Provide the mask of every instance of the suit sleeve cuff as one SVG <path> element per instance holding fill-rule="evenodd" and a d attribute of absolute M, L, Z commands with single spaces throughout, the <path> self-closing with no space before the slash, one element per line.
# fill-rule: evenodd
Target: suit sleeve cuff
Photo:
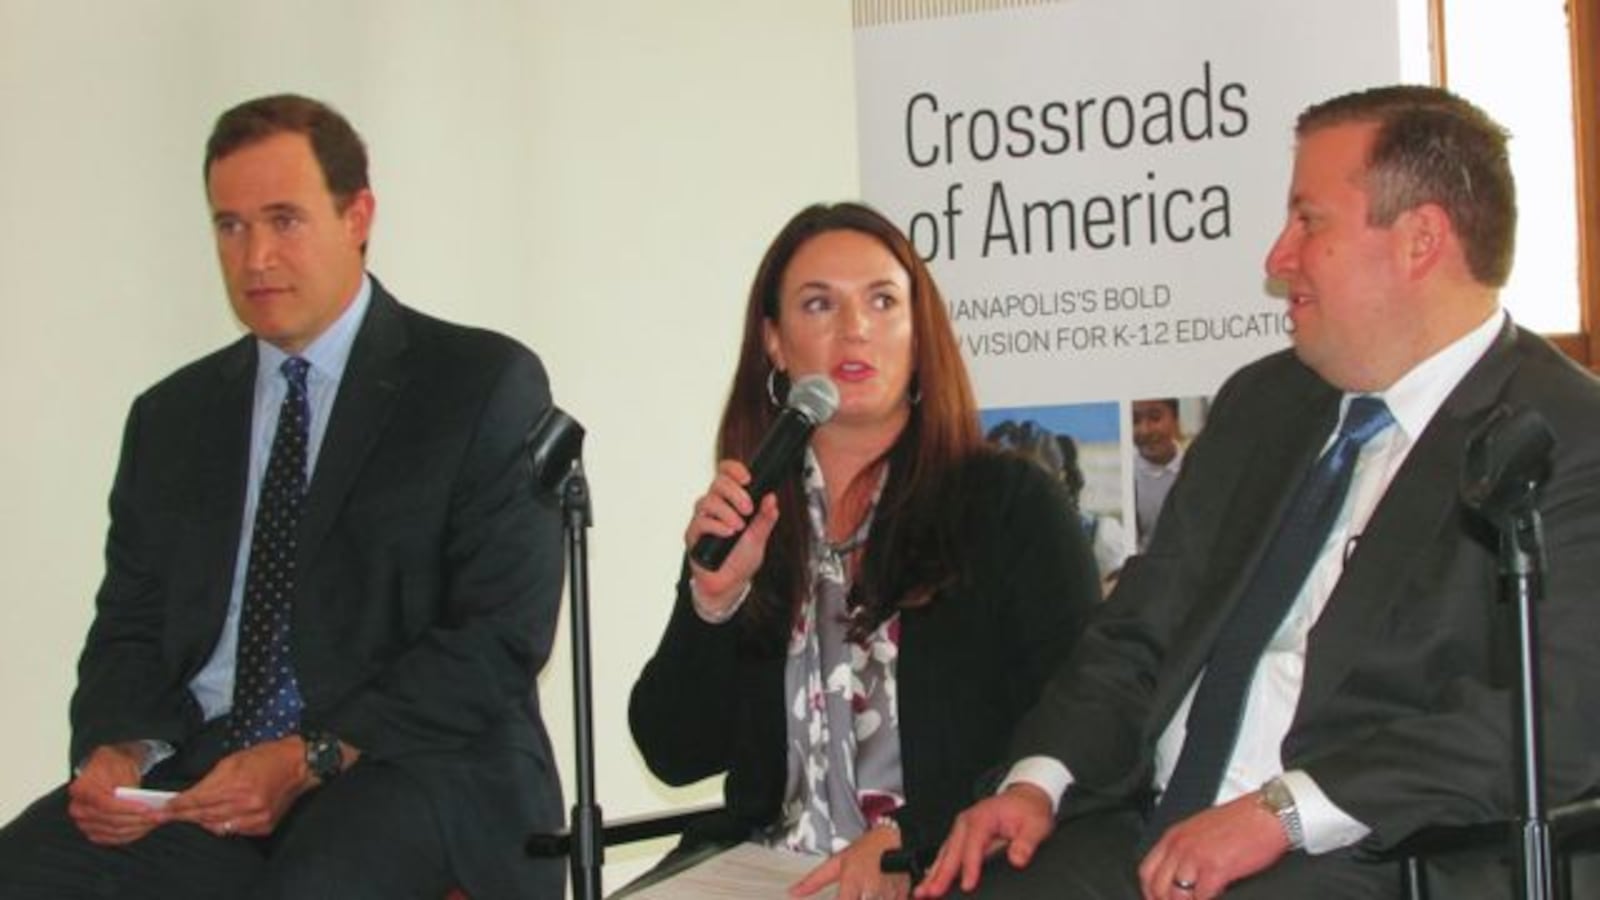
<path fill-rule="evenodd" d="M 134 742 L 142 748 L 143 754 L 138 766 L 141 778 L 146 775 L 160 763 L 175 755 L 177 749 L 170 743 L 165 741 L 152 739 L 142 739 Z M 87 756 L 73 766 L 72 772 L 75 777 L 81 774 L 83 768 L 87 761 Z"/>
<path fill-rule="evenodd" d="M 1305 851 L 1313 856 L 1355 845 L 1370 833 L 1370 828 L 1352 817 L 1331 801 L 1310 776 L 1305 771 L 1293 770 L 1284 773 L 1281 777 L 1292 796 L 1300 816 L 1305 838 Z"/>
<path fill-rule="evenodd" d="M 1025 783 L 1044 791 L 1051 801 L 1052 815 L 1058 813 L 1062 797 L 1074 780 L 1064 764 L 1057 760 L 1046 756 L 1030 756 L 1016 762 L 996 789 L 997 794 L 1014 784 Z"/>

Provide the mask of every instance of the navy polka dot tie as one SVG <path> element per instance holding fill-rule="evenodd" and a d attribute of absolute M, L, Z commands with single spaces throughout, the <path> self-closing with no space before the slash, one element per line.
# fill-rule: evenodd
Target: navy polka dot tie
<path fill-rule="evenodd" d="M 296 732 L 303 704 L 293 669 L 290 648 L 291 601 L 294 590 L 298 528 L 305 491 L 309 412 L 306 381 L 309 362 L 297 357 L 285 360 L 280 369 L 289 387 L 282 404 L 265 474 L 261 484 L 247 568 L 237 646 L 234 695 L 229 734 L 231 748 L 240 749 Z"/>

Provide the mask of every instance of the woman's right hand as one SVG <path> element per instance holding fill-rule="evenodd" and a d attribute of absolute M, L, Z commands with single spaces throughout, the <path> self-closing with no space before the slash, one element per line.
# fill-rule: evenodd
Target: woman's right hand
<path fill-rule="evenodd" d="M 768 493 L 746 529 L 744 519 L 755 507 L 746 489 L 751 477 L 747 467 L 737 460 L 724 460 L 718 464 L 716 476 L 705 493 L 695 501 L 692 516 L 684 533 L 685 546 L 690 549 L 702 535 L 726 537 L 745 529 L 719 569 L 712 571 L 690 562 L 691 575 L 699 606 L 707 613 L 716 613 L 726 610 L 736 603 L 762 564 L 766 543 L 778 519 L 776 495 Z"/>

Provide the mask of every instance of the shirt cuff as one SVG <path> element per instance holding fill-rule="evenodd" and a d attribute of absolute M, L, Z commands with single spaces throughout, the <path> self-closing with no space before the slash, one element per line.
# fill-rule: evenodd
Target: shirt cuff
<path fill-rule="evenodd" d="M 1043 791 L 1050 798 L 1052 815 L 1058 812 L 1062 797 L 1074 780 L 1065 765 L 1056 759 L 1044 756 L 1030 756 L 1019 760 L 1010 770 L 995 792 L 1000 793 L 1013 784 L 1022 783 L 1031 785 Z"/>
<path fill-rule="evenodd" d="M 1349 815 L 1331 801 L 1306 772 L 1298 770 L 1283 772 L 1281 779 L 1294 799 L 1296 808 L 1300 816 L 1305 839 L 1305 851 L 1312 855 L 1319 855 L 1356 844 L 1370 834 L 1371 829 Z"/>
<path fill-rule="evenodd" d="M 698 589 L 692 577 L 689 581 L 689 589 L 693 608 L 697 616 L 705 623 L 715 625 L 726 623 L 737 613 L 751 593 L 752 587 L 752 582 L 747 581 L 737 598 L 723 610 L 717 611 L 708 609 L 704 604 Z"/>

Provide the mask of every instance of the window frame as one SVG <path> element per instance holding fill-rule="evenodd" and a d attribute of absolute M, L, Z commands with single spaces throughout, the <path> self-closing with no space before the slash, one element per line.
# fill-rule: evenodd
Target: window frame
<path fill-rule="evenodd" d="M 1567 8 L 1572 57 L 1579 258 L 1578 262 L 1581 334 L 1569 336 L 1573 347 L 1561 342 L 1563 350 L 1592 369 L 1600 367 L 1600 256 L 1600 132 L 1600 114 L 1596 111 L 1600 102 L 1600 67 L 1600 0 L 1568 0 Z"/>
<path fill-rule="evenodd" d="M 1600 122 L 1600 90 L 1596 86 L 1600 76 L 1600 0 L 1565 0 L 1571 59 L 1578 260 L 1577 265 L 1580 332 L 1545 335 L 1567 355 L 1592 370 L 1600 371 L 1600 252 L 1600 135 L 1596 135 Z M 1432 77 L 1436 84 L 1448 86 L 1448 56 L 1444 28 L 1447 0 L 1428 0 L 1428 18 L 1432 49 Z"/>

